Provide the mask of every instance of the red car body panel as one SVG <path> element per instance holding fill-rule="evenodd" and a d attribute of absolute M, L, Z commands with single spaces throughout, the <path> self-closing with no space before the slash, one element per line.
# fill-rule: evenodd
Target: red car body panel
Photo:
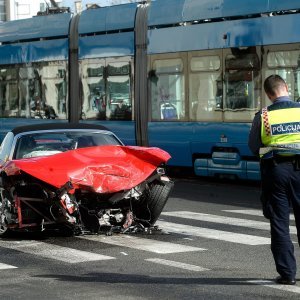
<path fill-rule="evenodd" d="M 2 170 L 9 176 L 20 174 L 24 172 L 42 181 L 55 187 L 59 188 L 70 180 L 75 188 L 91 190 L 98 193 L 112 193 L 133 188 L 148 178 L 161 163 L 165 163 L 170 159 L 170 155 L 162 149 L 151 147 L 153 148 L 121 146 L 111 146 L 98 146 L 78 149 L 56 154 L 49 156 L 37 157 L 8 161 L 2 166 Z"/>

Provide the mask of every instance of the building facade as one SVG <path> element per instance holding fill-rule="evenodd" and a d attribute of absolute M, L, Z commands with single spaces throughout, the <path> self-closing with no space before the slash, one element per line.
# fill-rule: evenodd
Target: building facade
<path fill-rule="evenodd" d="M 139 0 L 57 0 L 53 1 L 49 0 L 0 0 L 0 22 L 29 18 L 33 16 L 36 16 L 38 12 L 42 12 L 46 11 L 48 7 L 52 7 L 51 2 L 55 2 L 59 7 L 70 7 L 70 10 L 74 13 L 79 13 L 83 10 L 94 4 L 101 6 L 114 5 L 120 4 L 128 2 L 136 2 Z"/>
<path fill-rule="evenodd" d="M 51 0 L 33 0 L 35 1 L 29 0 L 0 0 L 0 22 L 6 21 L 22 19 L 29 18 L 36 15 L 40 11 L 45 11 L 47 8 L 47 6 L 51 7 Z M 59 7 L 63 5 L 63 0 L 55 0 Z"/>
<path fill-rule="evenodd" d="M 6 2 L 8 1 L 4 0 L 0 0 L 0 22 L 5 21 L 7 20 L 6 15 Z"/>

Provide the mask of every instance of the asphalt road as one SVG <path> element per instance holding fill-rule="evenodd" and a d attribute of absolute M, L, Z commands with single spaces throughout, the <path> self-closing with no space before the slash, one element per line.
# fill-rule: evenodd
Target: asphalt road
<path fill-rule="evenodd" d="M 148 234 L 114 235 L 110 237 L 90 235 L 78 237 L 48 236 L 43 237 L 22 235 L 9 239 L 0 239 L 0 299 L 123 299 L 181 299 L 300 299 L 300 277 L 298 286 L 286 286 L 276 285 L 273 280 L 277 276 L 270 250 L 269 227 L 268 221 L 261 215 L 259 199 L 259 186 L 255 184 L 196 180 L 176 179 L 175 188 L 158 222 L 158 230 Z M 296 243 L 294 220 L 291 224 L 292 239 Z M 300 250 L 295 243 L 296 252 L 300 262 Z"/>

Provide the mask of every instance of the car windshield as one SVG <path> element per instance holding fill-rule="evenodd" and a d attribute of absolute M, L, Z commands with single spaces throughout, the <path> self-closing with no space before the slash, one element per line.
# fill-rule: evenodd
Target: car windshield
<path fill-rule="evenodd" d="M 18 138 L 15 149 L 14 154 L 14 159 L 26 158 L 33 157 L 51 155 L 58 153 L 76 149 L 94 146 L 109 145 L 121 145 L 121 142 L 112 134 L 108 132 L 90 131 L 84 131 L 72 131 L 50 132 L 42 132 L 23 134 Z"/>

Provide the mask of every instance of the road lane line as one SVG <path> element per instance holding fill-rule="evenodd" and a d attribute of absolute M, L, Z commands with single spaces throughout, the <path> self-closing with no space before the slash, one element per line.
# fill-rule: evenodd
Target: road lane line
<path fill-rule="evenodd" d="M 168 222 L 163 221 L 159 221 L 155 223 L 162 229 L 166 231 L 190 236 L 194 236 L 206 238 L 213 239 L 221 240 L 235 243 L 249 245 L 266 245 L 270 244 L 270 238 L 268 238 L 251 235 L 218 230 L 199 227 Z"/>
<path fill-rule="evenodd" d="M 172 267 L 174 267 L 191 271 L 199 272 L 211 270 L 209 269 L 198 266 L 185 263 L 178 262 L 174 261 L 157 258 L 148 258 L 150 259 L 145 259 L 145 261 L 149 261 L 155 263 Z"/>
<path fill-rule="evenodd" d="M 251 281 L 246 281 L 253 284 L 261 285 L 267 287 L 290 292 L 300 294 L 300 287 L 299 287 L 295 285 L 282 285 L 278 284 L 273 281 L 265 280 L 249 280 Z"/>
<path fill-rule="evenodd" d="M 8 264 L 0 263 L 0 270 L 10 269 L 14 269 L 18 267 L 15 266 L 9 265 Z"/>
<path fill-rule="evenodd" d="M 65 262 L 70 263 L 78 263 L 92 261 L 99 261 L 104 260 L 115 259 L 114 257 L 106 256 L 99 254 L 78 250 L 72 248 L 64 247 L 43 242 L 30 241 L 10 241 L 4 240 L 6 241 L 0 241 L 0 247 L 18 251 L 25 253 L 34 255 L 42 257 Z"/>
<path fill-rule="evenodd" d="M 248 209 L 244 210 L 223 210 L 221 211 L 227 212 L 241 214 L 251 215 L 255 216 L 259 216 L 263 217 L 263 215 L 262 210 L 258 209 Z M 290 216 L 290 220 L 295 220 L 294 216 L 291 213 Z"/>
<path fill-rule="evenodd" d="M 209 214 L 192 212 L 188 211 L 173 211 L 169 212 L 162 212 L 162 214 L 160 215 L 176 217 L 180 218 L 197 220 L 206 222 L 210 222 L 215 223 L 243 227 L 257 229 L 270 231 L 270 226 L 269 222 L 265 222 L 253 220 L 249 220 L 240 218 L 235 218 L 223 216 Z M 298 233 L 295 226 L 290 226 L 290 233 L 294 234 Z"/>
<path fill-rule="evenodd" d="M 189 246 L 179 244 L 175 243 L 165 242 L 152 239 L 148 239 L 122 234 L 124 235 L 115 235 L 107 237 L 105 236 L 98 235 L 80 236 L 76 238 L 84 239 L 92 241 L 104 243 L 112 245 L 131 248 L 141 250 L 162 254 L 177 253 L 183 252 L 200 251 L 208 250 L 207 249 Z"/>

